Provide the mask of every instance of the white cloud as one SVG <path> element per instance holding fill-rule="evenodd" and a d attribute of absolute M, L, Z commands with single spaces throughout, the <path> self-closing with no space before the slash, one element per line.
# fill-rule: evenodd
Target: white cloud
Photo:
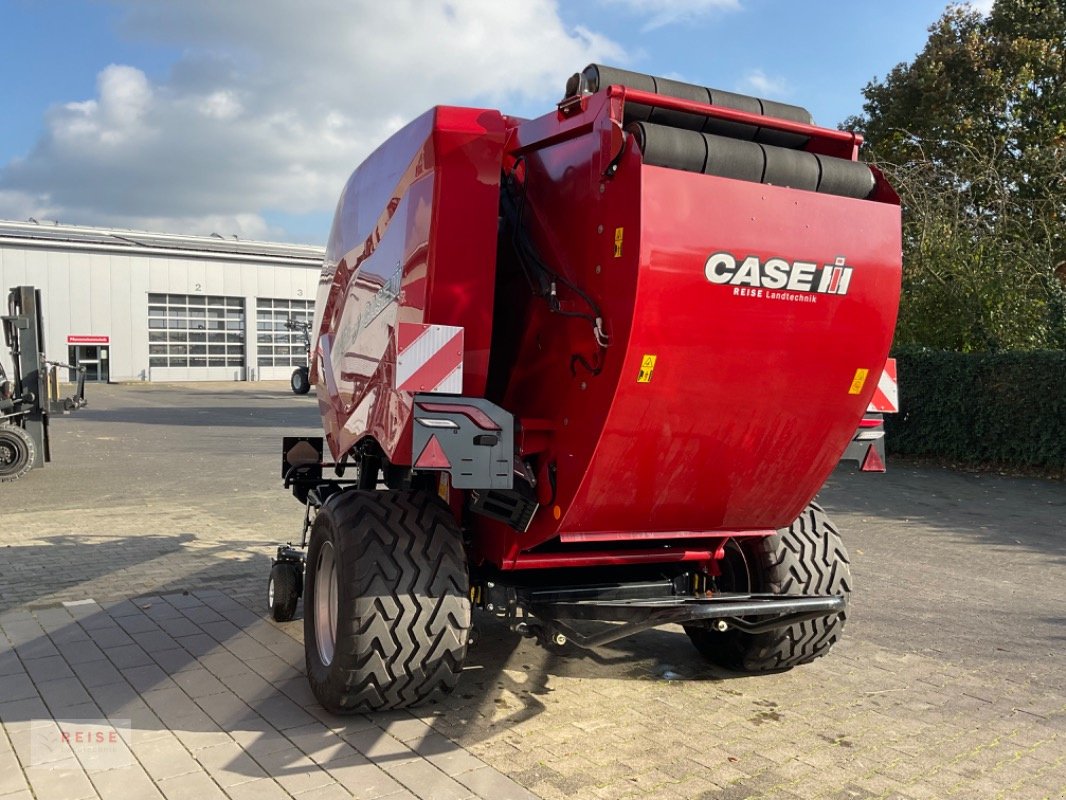
<path fill-rule="evenodd" d="M 995 4 L 995 0 L 969 0 L 968 5 L 974 10 L 987 17 L 991 13 L 992 9 Z"/>
<path fill-rule="evenodd" d="M 153 98 L 152 89 L 142 71 L 127 66 L 110 65 L 97 76 L 97 99 L 80 102 L 71 102 L 50 110 L 49 126 L 64 145 L 76 148 L 88 145 L 99 147 L 116 147 L 144 132 L 143 121 L 151 106 Z"/>
<path fill-rule="evenodd" d="M 211 94 L 202 100 L 200 104 L 200 110 L 203 115 L 223 120 L 233 119 L 241 113 L 243 108 L 234 91 L 228 90 L 220 90 Z"/>
<path fill-rule="evenodd" d="M 704 15 L 716 10 L 736 10 L 740 8 L 740 0 L 606 0 L 609 4 L 623 6 L 640 15 L 648 18 L 643 30 L 650 30 Z"/>
<path fill-rule="evenodd" d="M 741 91 L 757 95 L 766 99 L 780 99 L 789 95 L 790 89 L 786 80 L 781 77 L 768 75 L 761 69 L 751 69 L 743 78 L 740 87 Z"/>
<path fill-rule="evenodd" d="M 548 110 L 561 95 L 567 75 L 592 61 L 623 61 L 622 51 L 613 42 L 584 28 L 567 29 L 553 0 L 433 2 L 422 0 L 362 0 L 341 4 L 325 0 L 270 5 L 253 0 L 116 0 L 125 36 L 170 46 L 183 54 L 167 75 L 155 81 L 132 65 L 110 65 L 98 75 L 96 97 L 55 105 L 46 116 L 44 133 L 29 154 L 0 167 L 0 215 L 16 218 L 39 216 L 71 222 L 260 236 L 271 232 L 263 219 L 272 212 L 298 215 L 332 210 L 340 189 L 353 168 L 392 131 L 436 103 L 455 103 L 510 108 L 526 102 Z"/>
<path fill-rule="evenodd" d="M 102 205 L 94 208 L 76 209 L 55 203 L 49 194 L 33 194 L 17 191 L 0 190 L 0 219 L 37 220 L 41 222 L 58 221 L 95 226 L 119 228 L 158 232 L 170 232 L 203 235 L 222 233 L 245 239 L 269 240 L 286 238 L 286 230 L 270 225 L 259 213 L 209 214 L 195 213 L 188 215 L 157 215 L 134 213 L 125 210 L 113 211 Z M 77 217 L 71 216 L 76 211 Z"/>

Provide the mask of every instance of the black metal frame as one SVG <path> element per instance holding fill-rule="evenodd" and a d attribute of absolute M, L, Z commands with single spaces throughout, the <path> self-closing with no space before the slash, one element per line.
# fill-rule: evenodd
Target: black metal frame
<path fill-rule="evenodd" d="M 283 437 L 282 472 L 283 485 L 285 489 L 290 489 L 295 497 L 306 507 L 302 527 L 300 548 L 306 548 L 308 535 L 315 513 L 332 495 L 350 486 L 361 485 L 363 481 L 361 476 L 354 479 L 332 478 L 323 478 L 324 468 L 340 468 L 343 473 L 343 466 L 322 461 L 323 445 L 323 437 Z M 316 458 L 308 460 L 290 459 L 290 451 L 297 447 L 309 447 L 316 453 Z"/>
<path fill-rule="evenodd" d="M 10 399 L 0 402 L 0 421 L 20 426 L 34 442 L 36 453 L 33 468 L 39 468 L 51 460 L 49 430 L 49 416 L 55 414 L 66 414 L 85 406 L 85 369 L 47 360 L 44 351 L 44 320 L 40 291 L 31 286 L 17 286 L 8 291 L 7 313 L 1 317 L 5 343 L 11 355 L 13 371 L 11 378 L 14 387 Z M 78 373 L 77 390 L 71 397 L 58 397 L 58 368 L 76 369 Z M 0 379 L 7 380 L 1 368 Z"/>
<path fill-rule="evenodd" d="M 708 598 L 679 598 L 661 601 L 645 600 L 596 602 L 588 601 L 550 603 L 529 606 L 530 613 L 575 644 L 586 649 L 602 646 L 658 626 L 669 624 L 686 624 L 714 620 L 724 623 L 720 630 L 734 628 L 749 634 L 763 633 L 797 623 L 840 613 L 846 609 L 846 599 L 841 596 L 812 597 L 724 594 Z M 620 623 L 594 634 L 580 633 L 563 620 Z"/>
<path fill-rule="evenodd" d="M 707 591 L 707 576 L 702 573 L 681 573 L 673 577 L 600 584 L 546 586 L 537 584 L 536 576 L 526 576 L 528 584 L 508 585 L 500 582 L 504 577 L 498 573 L 492 580 L 474 584 L 471 593 L 474 604 L 489 612 L 507 618 L 513 630 L 558 645 L 568 642 L 587 649 L 603 646 L 652 628 L 668 624 L 689 624 L 713 622 L 716 629 L 722 631 L 733 629 L 749 634 L 763 633 L 802 622 L 845 612 L 847 601 L 843 596 L 803 596 L 739 593 L 711 593 Z M 605 623 L 608 627 L 592 632 L 578 631 L 572 623 Z"/>

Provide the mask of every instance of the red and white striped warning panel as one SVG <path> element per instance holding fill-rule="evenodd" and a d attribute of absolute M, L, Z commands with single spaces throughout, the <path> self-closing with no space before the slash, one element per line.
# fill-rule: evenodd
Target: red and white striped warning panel
<path fill-rule="evenodd" d="M 397 330 L 396 388 L 401 391 L 458 394 L 462 393 L 464 336 L 462 327 L 399 322 Z"/>
<path fill-rule="evenodd" d="M 892 413 L 897 413 L 899 409 L 897 376 L 895 359 L 889 358 L 886 363 L 868 409 L 869 412 Z"/>

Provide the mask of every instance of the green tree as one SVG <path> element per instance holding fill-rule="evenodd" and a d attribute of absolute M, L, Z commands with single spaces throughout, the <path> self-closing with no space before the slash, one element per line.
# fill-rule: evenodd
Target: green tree
<path fill-rule="evenodd" d="M 904 212 L 904 292 L 896 341 L 962 351 L 1009 349 L 1066 348 L 1066 290 L 1054 269 L 1066 256 L 1066 0 L 998 0 L 987 18 L 965 6 L 950 5 L 931 30 L 925 47 L 912 62 L 898 65 L 881 81 L 875 79 L 864 90 L 864 114 L 847 120 L 845 127 L 864 132 L 866 157 L 882 167 L 901 195 Z"/>

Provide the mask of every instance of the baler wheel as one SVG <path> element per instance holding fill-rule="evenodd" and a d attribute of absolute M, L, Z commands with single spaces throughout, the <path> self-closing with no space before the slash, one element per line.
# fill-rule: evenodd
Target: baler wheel
<path fill-rule="evenodd" d="M 448 507 L 436 495 L 424 492 L 387 492 L 348 490 L 332 496 L 318 512 L 313 526 L 307 557 L 304 598 L 304 636 L 308 679 L 315 696 L 326 709 L 340 714 L 409 707 L 446 694 L 458 683 L 465 657 L 471 622 L 467 567 L 461 532 Z"/>
<path fill-rule="evenodd" d="M 35 460 L 36 452 L 34 441 L 22 428 L 11 424 L 1 424 L 0 429 L 0 482 L 12 482 L 22 477 L 30 471 Z"/>
<path fill-rule="evenodd" d="M 300 395 L 304 395 L 308 393 L 310 389 L 309 371 L 307 367 L 297 367 L 291 375 L 290 382 L 291 389 L 294 394 Z"/>
<path fill-rule="evenodd" d="M 798 596 L 850 595 L 851 579 L 848 555 L 838 532 L 821 507 L 812 502 L 789 528 L 778 531 L 775 535 L 749 543 L 747 548 L 735 547 L 732 554 L 728 548 L 722 574 L 738 585 L 721 588 L 728 591 L 749 591 Z M 686 631 L 695 646 L 706 659 L 723 667 L 750 672 L 776 672 L 810 662 L 826 654 L 841 636 L 847 618 L 845 612 L 837 615 L 798 623 L 762 634 L 748 634 L 736 629 L 719 632 L 707 626 L 686 626 Z"/>
<path fill-rule="evenodd" d="M 268 603 L 273 619 L 279 622 L 284 622 L 294 620 L 299 597 L 299 574 L 295 565 L 286 563 L 277 563 L 272 567 L 268 585 Z"/>

